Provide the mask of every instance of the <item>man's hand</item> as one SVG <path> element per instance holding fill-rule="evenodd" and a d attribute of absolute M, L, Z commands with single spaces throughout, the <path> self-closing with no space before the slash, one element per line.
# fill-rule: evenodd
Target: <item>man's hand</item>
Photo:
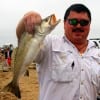
<path fill-rule="evenodd" d="M 23 19 L 25 27 L 25 30 L 30 33 L 32 33 L 34 31 L 34 27 L 35 25 L 40 23 L 41 21 L 41 17 L 38 13 L 34 12 L 30 11 L 32 12 L 29 12 L 25 14 Z"/>
<path fill-rule="evenodd" d="M 19 42 L 21 35 L 22 34 L 24 34 L 22 33 L 26 31 L 33 34 L 34 34 L 34 26 L 37 24 L 41 23 L 41 19 L 42 19 L 40 15 L 41 14 L 39 14 L 36 12 L 31 11 L 27 13 L 26 13 L 17 26 L 16 30 L 16 34 Z"/>

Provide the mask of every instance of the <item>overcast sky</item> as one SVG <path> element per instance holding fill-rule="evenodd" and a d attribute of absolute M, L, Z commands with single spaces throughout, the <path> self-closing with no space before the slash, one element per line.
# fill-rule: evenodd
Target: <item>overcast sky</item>
<path fill-rule="evenodd" d="M 82 3 L 86 5 L 91 11 L 92 15 L 92 21 L 90 35 L 89 37 L 95 37 L 99 38 L 100 36 L 100 1 L 98 0 L 0 0 L 0 46 L 7 44 L 11 44 L 10 43 L 16 46 L 17 44 L 16 31 L 16 27 L 19 21 L 23 16 L 26 12 L 31 11 L 35 11 L 41 14 L 42 18 L 43 18 L 53 13 L 58 17 L 56 18 L 58 18 L 62 19 L 62 21 L 55 29 L 52 33 L 53 34 L 62 34 L 64 33 L 63 29 L 63 18 L 65 11 L 71 4 L 76 3 Z"/>

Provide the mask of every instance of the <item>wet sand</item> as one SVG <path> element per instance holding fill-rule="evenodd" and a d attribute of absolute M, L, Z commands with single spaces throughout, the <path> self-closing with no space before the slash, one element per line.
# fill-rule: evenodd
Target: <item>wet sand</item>
<path fill-rule="evenodd" d="M 38 83 L 36 70 L 32 68 L 30 69 L 29 70 L 29 77 L 25 76 L 22 76 L 20 79 L 19 84 L 21 92 L 22 99 L 20 100 L 38 100 L 38 96 L 39 88 Z M 12 78 L 12 71 L 6 72 L 4 72 L 0 71 L 0 91 L 9 81 L 10 83 L 10 81 Z M 12 93 L 8 92 L 4 93 L 6 92 L 0 92 L 0 100 L 17 100 L 17 99 Z"/>

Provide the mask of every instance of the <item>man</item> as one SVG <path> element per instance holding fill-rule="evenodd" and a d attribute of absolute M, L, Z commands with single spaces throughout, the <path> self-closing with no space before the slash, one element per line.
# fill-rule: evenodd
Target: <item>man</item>
<path fill-rule="evenodd" d="M 36 60 L 37 64 L 39 81 L 40 89 L 40 93 L 39 100 L 96 100 L 97 93 L 99 93 L 100 89 L 100 50 L 96 48 L 95 44 L 91 41 L 87 40 L 88 35 L 90 30 L 91 19 L 91 15 L 90 11 L 85 5 L 81 4 L 72 4 L 66 11 L 64 17 L 64 35 L 63 37 L 59 37 L 47 36 L 44 41 L 43 46 Z M 41 17 L 38 13 L 34 12 L 29 12 L 23 17 L 18 26 L 16 31 L 19 42 L 20 42 L 20 38 L 21 34 L 25 31 L 27 31 L 34 34 L 34 25 L 38 24 L 40 23 L 42 18 Z"/>

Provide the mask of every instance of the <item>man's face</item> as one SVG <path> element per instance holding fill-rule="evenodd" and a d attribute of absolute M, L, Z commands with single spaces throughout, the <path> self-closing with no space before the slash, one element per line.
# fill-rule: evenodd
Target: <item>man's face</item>
<path fill-rule="evenodd" d="M 66 37 L 74 44 L 79 43 L 77 44 L 84 43 L 86 40 L 87 42 L 87 37 L 89 33 L 90 27 L 90 20 L 87 14 L 87 13 L 84 12 L 78 13 L 74 11 L 71 11 L 67 19 L 66 20 L 65 22 L 64 20 L 64 28 Z"/>

